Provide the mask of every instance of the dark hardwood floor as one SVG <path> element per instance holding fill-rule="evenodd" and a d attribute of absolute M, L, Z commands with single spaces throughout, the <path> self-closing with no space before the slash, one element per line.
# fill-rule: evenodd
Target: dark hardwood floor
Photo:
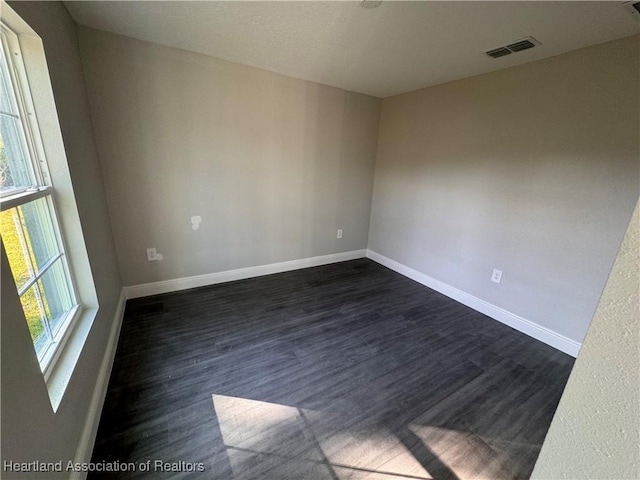
<path fill-rule="evenodd" d="M 397 480 L 402 479 L 528 479 L 573 364 L 573 358 L 451 300 L 369 260 L 364 259 L 128 301 L 115 360 L 93 454 L 93 462 L 135 462 L 135 472 L 90 474 L 89 478 L 191 478 L 290 480 L 325 479 Z M 183 472 L 161 472 L 154 461 L 173 463 L 169 467 Z M 151 472 L 142 472 L 139 464 L 149 461 Z M 204 472 L 188 472 L 201 462 Z"/>

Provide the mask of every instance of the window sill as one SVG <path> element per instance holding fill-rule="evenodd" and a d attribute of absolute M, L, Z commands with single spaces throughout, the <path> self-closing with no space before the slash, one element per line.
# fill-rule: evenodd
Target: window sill
<path fill-rule="evenodd" d="M 74 370 L 91 329 L 98 310 L 97 308 L 93 308 L 82 310 L 59 356 L 52 367 L 46 383 L 53 411 L 56 412 L 58 408 L 73 374 Z"/>
<path fill-rule="evenodd" d="M 61 325 L 55 330 L 64 332 L 61 337 L 55 342 L 49 342 L 49 345 L 45 349 L 44 353 L 39 360 L 40 366 L 46 382 L 49 378 L 55 364 L 63 351 L 65 346 L 73 331 L 76 322 L 81 316 L 83 312 L 80 305 L 75 305 L 67 314 Z M 54 338 L 57 336 L 55 333 Z"/>

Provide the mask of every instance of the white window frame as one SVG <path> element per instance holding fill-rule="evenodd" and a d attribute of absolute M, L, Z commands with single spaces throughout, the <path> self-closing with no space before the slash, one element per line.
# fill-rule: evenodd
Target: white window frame
<path fill-rule="evenodd" d="M 22 295 L 46 273 L 52 265 L 60 262 L 67 280 L 68 293 L 71 298 L 72 306 L 52 330 L 46 318 L 42 319 L 43 325 L 50 337 L 45 347 L 39 353 L 34 346 L 45 381 L 49 380 L 56 362 L 60 356 L 82 312 L 76 283 L 69 264 L 70 260 L 66 254 L 66 247 L 55 205 L 55 189 L 52 184 L 46 160 L 45 152 L 31 93 L 26 70 L 22 57 L 19 35 L 3 22 L 0 26 L 2 30 L 2 46 L 8 66 L 9 74 L 17 104 L 20 120 L 26 141 L 24 146 L 29 157 L 31 173 L 36 185 L 0 192 L 0 202 L 2 211 L 21 206 L 39 199 L 44 199 L 47 203 L 59 252 L 37 271 L 33 270 L 34 276 L 20 288 L 19 294 Z"/>

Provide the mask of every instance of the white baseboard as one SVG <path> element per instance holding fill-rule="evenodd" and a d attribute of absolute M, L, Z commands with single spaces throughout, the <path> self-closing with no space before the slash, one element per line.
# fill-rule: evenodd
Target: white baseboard
<path fill-rule="evenodd" d="M 124 287 L 125 294 L 127 299 L 137 298 L 210 285 L 294 270 L 351 260 L 365 257 L 367 250 L 358 250 L 300 259 L 276 263 L 219 272 L 137 285 Z"/>
<path fill-rule="evenodd" d="M 352 251 L 214 273 L 132 286 L 123 287 L 119 298 L 108 341 L 75 457 L 74 463 L 86 463 L 90 460 L 113 363 L 127 299 L 164 293 L 271 274 L 351 260 L 366 257 L 372 260 L 467 306 L 570 355 L 576 358 L 581 344 L 564 336 L 449 285 L 371 250 Z M 80 480 L 86 478 L 86 473 L 72 472 L 70 480 Z"/>
<path fill-rule="evenodd" d="M 74 463 L 85 463 L 90 461 L 100 419 L 102 409 L 106 394 L 112 368 L 126 304 L 126 297 L 124 287 L 120 293 L 107 344 L 94 389 L 79 444 L 75 456 Z M 72 472 L 70 476 L 70 480 L 79 480 L 84 479 L 88 476 L 86 472 Z"/>
<path fill-rule="evenodd" d="M 519 331 L 570 355 L 576 357 L 580 349 L 581 344 L 547 328 L 510 312 L 420 272 L 371 250 L 367 250 L 366 257 L 436 291 Z"/>

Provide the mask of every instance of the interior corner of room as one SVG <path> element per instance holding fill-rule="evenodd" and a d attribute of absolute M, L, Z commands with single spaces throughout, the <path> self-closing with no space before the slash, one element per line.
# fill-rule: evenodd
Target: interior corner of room
<path fill-rule="evenodd" d="M 152 318 L 155 295 L 195 295 L 198 288 L 305 269 L 349 262 L 381 279 L 385 267 L 422 285 L 420 292 L 438 293 L 487 322 L 498 322 L 577 359 L 545 443 L 525 452 L 532 466 L 542 450 L 533 478 L 572 478 L 638 474 L 637 451 L 638 396 L 626 394 L 638 387 L 638 298 L 637 207 L 640 188 L 640 36 L 637 21 L 620 2 L 386 2 L 363 10 L 357 2 L 155 2 L 11 2 L 1 6 L 20 16 L 42 41 L 68 164 L 68 188 L 57 203 L 76 212 L 77 222 L 62 224 L 71 258 L 80 258 L 93 290 L 92 319 L 55 409 L 34 350 L 3 246 L 2 252 L 2 461 L 90 461 L 123 323 Z M 459 38 L 451 43 L 452 61 L 443 46 L 424 45 L 434 68 L 422 70 L 415 43 L 400 53 L 392 42 L 444 38 L 435 24 L 424 34 L 418 19 L 427 12 L 438 18 L 459 15 Z M 411 447 L 418 430 L 401 439 L 405 448 L 442 474 L 396 478 L 469 478 Z M 492 59 L 484 53 L 533 34 L 536 46 Z M 317 421 L 315 409 L 272 404 L 269 413 Z M 476 39 L 470 34 L 473 18 L 494 24 L 501 15 L 515 26 L 501 29 L 502 38 L 479 26 Z M 194 35 L 158 35 L 159 24 L 170 30 L 183 20 L 194 24 Z M 294 299 L 297 277 L 316 286 L 322 279 L 291 275 L 282 281 Z M 206 29 L 196 17 L 208 18 L 221 33 L 189 43 Z M 313 456 L 314 468 L 330 463 L 337 479 L 344 464 Z M 624 372 L 617 379 L 603 355 L 609 355 Z M 528 23 L 521 18 L 547 14 L 555 20 Z M 579 25 L 562 36 L 562 17 Z M 228 407 L 251 411 L 256 398 Z M 442 444 L 461 441 L 430 431 Z M 261 34 L 273 34 L 273 44 L 256 42 Z M 169 422 L 153 434 L 164 435 L 177 424 Z M 249 298 L 249 290 L 229 293 L 229 298 Z M 604 449 L 614 460 L 591 460 Z M 297 38 L 308 39 L 307 47 L 292 48 Z M 632 419 L 633 427 L 617 425 L 624 416 Z M 6 478 L 33 478 L 5 470 Z M 69 479 L 69 471 L 48 474 Z M 319 18 L 329 23 L 312 30 Z M 630 408 L 608 407 L 624 401 Z M 365 358 L 373 348 L 358 350 Z"/>

